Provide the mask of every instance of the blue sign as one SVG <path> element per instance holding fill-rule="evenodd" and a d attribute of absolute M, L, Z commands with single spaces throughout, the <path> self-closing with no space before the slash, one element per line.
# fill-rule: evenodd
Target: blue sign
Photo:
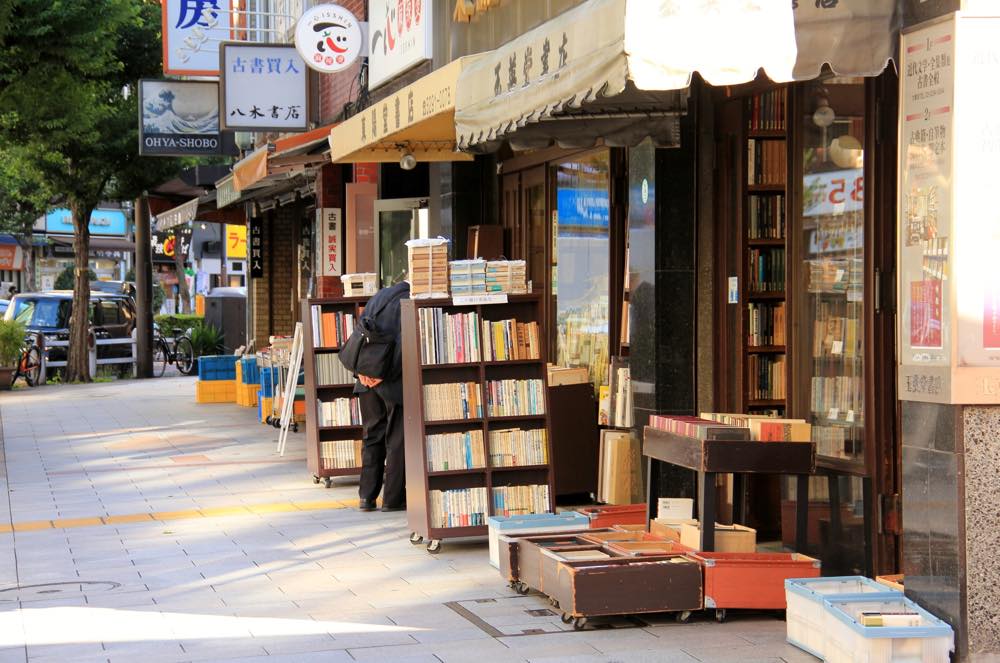
<path fill-rule="evenodd" d="M 588 188 L 558 188 L 557 195 L 558 220 L 561 235 L 564 231 L 563 226 L 575 227 L 581 230 L 594 231 L 607 230 L 609 226 L 609 196 L 606 189 Z"/>
<path fill-rule="evenodd" d="M 95 209 L 90 216 L 89 230 L 91 235 L 112 236 L 125 236 L 127 231 L 127 223 L 125 211 L 117 209 Z M 45 229 L 47 233 L 62 234 L 74 234 L 74 230 L 71 212 L 63 207 L 50 211 L 45 218 Z"/>

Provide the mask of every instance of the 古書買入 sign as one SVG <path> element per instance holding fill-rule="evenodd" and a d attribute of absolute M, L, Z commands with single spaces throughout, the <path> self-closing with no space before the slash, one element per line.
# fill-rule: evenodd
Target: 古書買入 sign
<path fill-rule="evenodd" d="M 355 16 L 341 6 L 333 4 L 322 4 L 305 11 L 298 21 L 295 32 L 295 45 L 298 52 L 309 67 L 322 73 L 334 73 L 342 71 L 352 65 L 361 54 L 363 39 L 361 27 Z"/>
<path fill-rule="evenodd" d="M 269 44 L 228 42 L 220 46 L 221 86 L 221 121 L 223 128 L 250 131 L 305 131 L 308 127 L 308 108 L 307 71 L 304 61 L 293 46 Z"/>

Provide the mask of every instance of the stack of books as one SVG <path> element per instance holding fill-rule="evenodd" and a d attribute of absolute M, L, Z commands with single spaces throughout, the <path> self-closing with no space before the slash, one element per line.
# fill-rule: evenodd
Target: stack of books
<path fill-rule="evenodd" d="M 751 400 L 783 400 L 786 396 L 786 361 L 784 355 L 773 355 L 775 356 L 751 354 L 747 357 L 748 373 L 748 395 Z"/>
<path fill-rule="evenodd" d="M 479 316 L 476 312 L 446 314 L 441 308 L 420 308 L 418 312 L 423 364 L 479 362 L 480 358 Z"/>
<path fill-rule="evenodd" d="M 485 467 L 485 458 L 482 429 L 460 432 L 428 435 L 426 439 L 428 471 L 443 471 L 481 468 Z"/>
<path fill-rule="evenodd" d="M 749 139 L 747 143 L 748 171 L 747 181 L 748 185 L 782 185 L 785 181 L 787 156 L 786 155 L 786 142 L 782 140 L 767 140 Z"/>
<path fill-rule="evenodd" d="M 550 508 L 549 493 L 548 486 L 543 484 L 532 484 L 534 485 L 511 486 L 493 488 L 493 515 L 508 516 L 548 512 Z"/>
<path fill-rule="evenodd" d="M 319 386 L 350 384 L 354 382 L 354 376 L 343 365 L 336 354 L 318 354 L 315 356 L 316 378 L 316 382 Z"/>
<path fill-rule="evenodd" d="M 489 415 L 494 417 L 507 416 L 536 415 L 544 414 L 544 396 L 542 379 L 506 379 L 487 381 L 486 386 Z"/>
<path fill-rule="evenodd" d="M 486 261 L 482 259 L 470 259 L 468 260 L 457 260 L 449 263 L 450 271 L 449 277 L 451 294 L 455 296 L 486 294 Z"/>
<path fill-rule="evenodd" d="M 317 401 L 317 410 L 319 426 L 323 427 L 342 426 L 362 426 L 362 420 L 359 401 L 357 397 L 349 398 L 337 398 L 330 401 Z"/>
<path fill-rule="evenodd" d="M 479 418 L 483 417 L 483 410 L 479 384 L 475 382 L 463 382 L 461 383 L 452 383 L 424 385 L 424 403 L 425 419 L 429 421 Z"/>
<path fill-rule="evenodd" d="M 756 418 L 748 422 L 751 435 L 751 439 L 764 442 L 772 441 L 811 442 L 811 425 L 802 419 Z"/>
<path fill-rule="evenodd" d="M 488 261 L 486 265 L 486 290 L 492 293 L 527 294 L 526 271 L 526 264 L 524 260 L 509 261 L 504 259 L 499 261 Z"/>
<path fill-rule="evenodd" d="M 435 528 L 478 526 L 487 524 L 488 510 L 488 497 L 487 488 L 482 487 L 449 490 L 429 490 L 430 514 L 430 527 Z"/>
<path fill-rule="evenodd" d="M 311 305 L 312 328 L 314 347 L 339 347 L 346 341 L 354 330 L 355 322 L 355 316 L 351 313 L 347 313 L 336 311 L 322 311 L 322 305 Z"/>
<path fill-rule="evenodd" d="M 631 431 L 607 429 L 600 432 L 597 501 L 607 504 L 631 504 L 642 500 L 642 460 L 640 439 Z"/>
<path fill-rule="evenodd" d="M 494 467 L 509 467 L 539 465 L 547 464 L 546 429 L 501 429 L 489 431 L 490 465 Z"/>
<path fill-rule="evenodd" d="M 427 298 L 445 298 L 449 296 L 448 287 L 448 253 L 447 240 L 443 238 L 434 239 L 415 239 L 407 241 L 409 274 L 408 279 L 410 286 L 410 297 L 414 299 Z"/>
<path fill-rule="evenodd" d="M 515 319 L 492 321 L 486 320 L 482 321 L 483 355 L 484 361 L 500 361 L 534 359 L 538 359 L 540 355 L 539 326 L 537 322 L 519 322 Z"/>
<path fill-rule="evenodd" d="M 322 469 L 337 469 L 356 468 L 362 466 L 362 440 L 339 440 L 335 441 L 320 441 L 320 459 Z"/>
<path fill-rule="evenodd" d="M 376 273 L 354 273 L 352 274 L 345 274 L 340 277 L 343 285 L 344 295 L 349 297 L 366 296 L 374 295 L 378 290 Z"/>
<path fill-rule="evenodd" d="M 752 292 L 775 292 L 784 290 L 785 284 L 785 248 L 765 248 L 763 249 L 749 249 L 749 259 L 748 290 Z"/>
<path fill-rule="evenodd" d="M 749 328 L 748 345 L 752 347 L 771 346 L 782 346 L 786 344 L 785 329 L 785 305 L 783 301 L 779 303 L 748 303 Z"/>
<path fill-rule="evenodd" d="M 650 415 L 648 426 L 677 435 L 694 438 L 701 440 L 750 440 L 749 428 L 727 424 L 692 416 L 680 416 Z"/>

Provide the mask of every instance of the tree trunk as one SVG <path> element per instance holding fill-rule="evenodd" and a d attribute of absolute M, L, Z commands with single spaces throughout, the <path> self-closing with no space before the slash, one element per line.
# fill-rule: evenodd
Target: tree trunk
<path fill-rule="evenodd" d="M 34 246 L 32 234 L 32 229 L 28 226 L 23 235 L 18 235 L 17 240 L 21 247 L 24 257 L 23 274 L 21 292 L 34 292 L 37 288 L 35 281 Z"/>
<path fill-rule="evenodd" d="M 73 243 L 74 253 L 74 281 L 72 311 L 69 323 L 69 342 L 67 368 L 67 382 L 90 382 L 92 378 L 89 365 L 90 307 L 89 252 L 89 220 L 91 209 L 75 200 L 71 200 L 69 205 L 72 215 L 75 234 Z"/>
<path fill-rule="evenodd" d="M 174 229 L 174 237 L 175 241 L 174 250 L 174 254 L 175 270 L 177 275 L 178 281 L 179 304 L 177 313 L 191 313 L 191 307 L 190 292 L 187 286 L 184 268 L 186 257 L 186 253 L 183 249 L 183 227 L 178 227 Z"/>

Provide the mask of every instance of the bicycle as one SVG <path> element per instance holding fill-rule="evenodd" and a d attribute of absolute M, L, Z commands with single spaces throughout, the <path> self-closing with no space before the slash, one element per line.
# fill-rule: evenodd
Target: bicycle
<path fill-rule="evenodd" d="M 185 331 L 182 335 L 171 340 L 161 335 L 158 326 L 155 329 L 155 335 L 153 345 L 153 372 L 155 377 L 162 377 L 165 372 L 166 366 L 171 363 L 175 364 L 180 372 L 185 375 L 192 375 L 195 365 L 195 353 L 190 337 L 190 329 Z"/>
<path fill-rule="evenodd" d="M 42 364 L 41 335 L 36 333 L 30 333 L 25 338 L 25 344 L 17 364 L 16 371 L 13 378 L 15 382 L 19 377 L 23 377 L 27 386 L 32 387 L 40 383 Z"/>

